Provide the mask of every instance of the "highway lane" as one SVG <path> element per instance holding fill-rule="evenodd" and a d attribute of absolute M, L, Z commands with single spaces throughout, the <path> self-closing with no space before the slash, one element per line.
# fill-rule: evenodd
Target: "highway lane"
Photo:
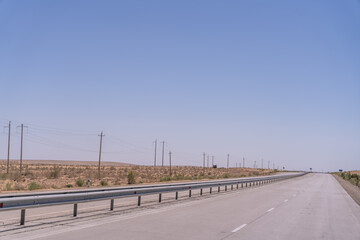
<path fill-rule="evenodd" d="M 91 218 L 89 220 L 73 221 L 69 224 L 54 225 L 53 227 L 1 237 L 5 239 L 52 239 L 56 240 L 69 239 L 203 239 L 356 239 L 360 239 L 360 208 L 348 195 L 331 175 L 323 174 L 310 174 L 305 176 L 239 191 L 234 191 L 209 197 L 195 198 L 189 200 L 164 204 L 159 204 L 155 207 L 145 209 L 124 214 L 119 211 L 99 219 Z"/>

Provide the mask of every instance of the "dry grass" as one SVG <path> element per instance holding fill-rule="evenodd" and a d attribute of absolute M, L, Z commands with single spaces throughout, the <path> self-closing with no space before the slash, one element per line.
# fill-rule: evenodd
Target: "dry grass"
<path fill-rule="evenodd" d="M 170 177 L 169 167 L 157 167 L 130 165 L 115 163 L 113 165 L 109 163 L 101 167 L 101 176 L 99 180 L 98 175 L 98 168 L 95 162 L 75 162 L 55 162 L 58 164 L 52 164 L 47 161 L 25 161 L 23 167 L 23 171 L 20 175 L 18 162 L 14 161 L 11 162 L 9 174 L 6 174 L 6 161 L 0 161 L 0 192 L 7 191 L 26 191 L 38 189 L 82 188 L 87 187 L 87 179 L 91 179 L 91 187 L 104 186 L 117 186 L 138 183 L 138 184 L 147 183 L 152 183 L 168 181 L 178 181 L 228 178 L 267 175 L 276 171 L 264 169 L 234 168 L 227 169 L 223 168 L 214 169 L 210 168 L 204 169 L 200 167 L 184 166 L 178 166 L 172 167 L 172 174 Z"/>

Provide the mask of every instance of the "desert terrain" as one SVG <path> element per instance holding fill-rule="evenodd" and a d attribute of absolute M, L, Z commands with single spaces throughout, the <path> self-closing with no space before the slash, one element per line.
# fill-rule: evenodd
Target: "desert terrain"
<path fill-rule="evenodd" d="M 70 161 L 48 160 L 27 160 L 23 161 L 23 168 L 20 174 L 19 161 L 12 160 L 10 163 L 9 174 L 6 174 L 6 161 L 2 160 L 0 163 L 0 193 L 9 193 L 15 191 L 47 190 L 60 189 L 85 188 L 90 180 L 91 187 L 120 186 L 131 184 L 145 184 L 161 182 L 201 180 L 255 176 L 267 175 L 276 173 L 277 170 L 245 168 L 206 168 L 191 166 L 173 166 L 171 169 L 171 176 L 169 166 L 160 167 L 144 166 L 113 162 L 102 162 L 100 170 L 100 179 L 98 173 L 98 163 L 89 161 Z"/>

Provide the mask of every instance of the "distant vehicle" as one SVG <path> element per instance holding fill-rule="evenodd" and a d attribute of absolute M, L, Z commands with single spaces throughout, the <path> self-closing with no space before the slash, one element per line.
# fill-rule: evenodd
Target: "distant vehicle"
<path fill-rule="evenodd" d="M 339 172 L 343 172 L 343 170 L 341 169 L 339 169 Z"/>

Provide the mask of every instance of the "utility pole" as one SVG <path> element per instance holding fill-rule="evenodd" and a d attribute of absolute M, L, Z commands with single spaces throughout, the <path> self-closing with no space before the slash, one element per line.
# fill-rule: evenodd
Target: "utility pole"
<path fill-rule="evenodd" d="M 99 156 L 98 171 L 99 180 L 101 178 L 100 171 L 101 160 L 102 146 L 102 140 L 103 136 L 106 136 L 103 134 L 103 130 L 100 135 L 97 136 L 100 136 L 100 141 Z"/>
<path fill-rule="evenodd" d="M 254 168 L 256 168 L 256 161 L 254 161 Z"/>
<path fill-rule="evenodd" d="M 212 167 L 214 167 L 214 156 L 212 156 Z"/>
<path fill-rule="evenodd" d="M 236 161 L 236 168 L 238 168 L 238 163 Z"/>
<path fill-rule="evenodd" d="M 11 125 L 11 121 L 9 121 L 8 128 L 9 128 L 8 135 L 8 147 L 7 162 L 7 168 L 6 172 L 7 174 L 9 173 L 9 169 L 10 153 L 10 139 Z"/>
<path fill-rule="evenodd" d="M 205 173 L 205 155 L 206 155 L 204 151 L 203 156 L 203 173 Z"/>
<path fill-rule="evenodd" d="M 270 169 L 270 161 L 268 159 L 268 169 Z"/>
<path fill-rule="evenodd" d="M 23 128 L 28 126 L 24 126 L 24 125 L 25 124 L 22 124 L 19 126 L 16 127 L 21 127 L 21 142 L 20 157 L 20 173 L 22 173 L 22 164 L 23 148 Z"/>
<path fill-rule="evenodd" d="M 243 168 L 245 168 L 245 157 L 243 157 Z"/>
<path fill-rule="evenodd" d="M 163 140 L 162 145 L 162 168 L 164 165 L 164 143 L 165 143 Z"/>
<path fill-rule="evenodd" d="M 171 151 L 169 152 L 169 156 L 170 170 L 170 177 L 172 175 L 171 168 Z"/>
<path fill-rule="evenodd" d="M 229 168 L 229 154 L 227 154 L 227 168 Z"/>
<path fill-rule="evenodd" d="M 157 153 L 156 155 L 157 147 L 157 138 L 155 141 L 155 148 L 154 161 L 154 168 L 156 165 L 156 161 Z"/>
<path fill-rule="evenodd" d="M 275 169 L 275 163 L 273 163 L 273 169 Z"/>
<path fill-rule="evenodd" d="M 263 168 L 263 159 L 260 161 L 262 161 L 261 166 L 262 170 Z"/>

